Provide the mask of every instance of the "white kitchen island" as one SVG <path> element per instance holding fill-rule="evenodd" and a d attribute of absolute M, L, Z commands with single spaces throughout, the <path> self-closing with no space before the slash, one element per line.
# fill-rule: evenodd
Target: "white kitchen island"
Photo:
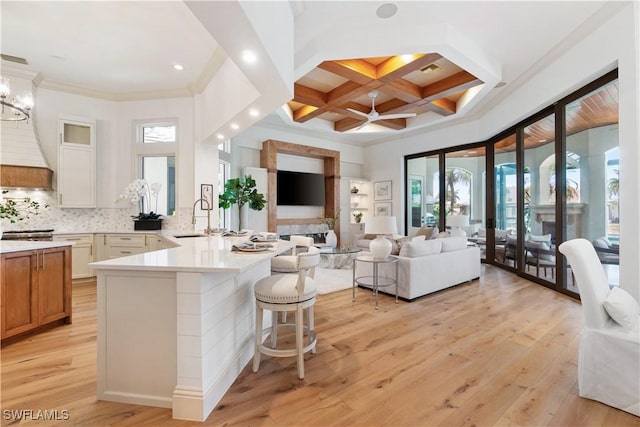
<path fill-rule="evenodd" d="M 256 253 L 231 252 L 231 246 L 241 238 L 206 237 L 175 239 L 182 246 L 90 264 L 97 271 L 97 321 L 98 399 L 160 407 L 173 408 L 173 418 L 204 421 L 254 354 L 255 307 L 253 285 L 257 280 L 270 274 L 270 258 L 293 247 L 289 241 L 278 241 L 273 251 Z M 263 320 L 270 325 L 270 315 Z"/>

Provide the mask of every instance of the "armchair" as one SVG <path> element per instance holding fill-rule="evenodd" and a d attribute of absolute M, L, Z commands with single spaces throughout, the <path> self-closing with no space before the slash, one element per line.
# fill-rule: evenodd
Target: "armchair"
<path fill-rule="evenodd" d="M 584 321 L 579 350 L 578 373 L 579 392 L 580 396 L 598 401 L 640 417 L 640 317 L 638 304 L 631 295 L 618 288 L 609 289 L 603 268 L 592 244 L 587 239 L 574 239 L 563 243 L 559 247 L 559 251 L 566 256 L 580 291 Z"/>

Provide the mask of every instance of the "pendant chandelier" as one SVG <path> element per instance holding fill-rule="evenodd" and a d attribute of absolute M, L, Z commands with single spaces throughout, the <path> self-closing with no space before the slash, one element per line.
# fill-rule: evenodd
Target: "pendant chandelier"
<path fill-rule="evenodd" d="M 10 95 L 10 82 L 8 78 L 2 77 L 0 80 L 0 92 L 1 114 L 0 121 L 15 121 L 15 122 L 27 120 L 28 122 L 30 115 L 30 111 L 33 106 L 33 99 L 31 94 L 27 92 L 18 97 Z"/>

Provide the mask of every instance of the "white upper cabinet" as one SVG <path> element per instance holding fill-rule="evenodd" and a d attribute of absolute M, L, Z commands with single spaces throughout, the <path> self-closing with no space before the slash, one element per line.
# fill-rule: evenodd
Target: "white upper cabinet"
<path fill-rule="evenodd" d="M 62 208 L 96 208 L 96 143 L 95 139 L 96 131 L 96 124 L 95 120 L 71 117 L 64 117 L 59 120 L 58 132 L 59 142 L 57 178 L 58 204 Z"/>

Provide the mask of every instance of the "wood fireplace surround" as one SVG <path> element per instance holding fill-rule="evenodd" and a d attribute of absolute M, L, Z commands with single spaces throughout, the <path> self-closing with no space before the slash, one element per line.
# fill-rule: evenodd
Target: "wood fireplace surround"
<path fill-rule="evenodd" d="M 260 157 L 261 168 L 266 168 L 268 173 L 267 192 L 268 232 L 277 232 L 277 225 L 320 224 L 320 220 L 316 218 L 277 218 L 277 157 L 278 153 L 322 159 L 324 163 L 325 194 L 324 217 L 334 217 L 339 210 L 340 196 L 340 152 L 326 149 L 273 140 L 264 140 L 262 146 Z M 335 225 L 334 230 L 337 236 L 341 236 L 339 221 Z"/>

